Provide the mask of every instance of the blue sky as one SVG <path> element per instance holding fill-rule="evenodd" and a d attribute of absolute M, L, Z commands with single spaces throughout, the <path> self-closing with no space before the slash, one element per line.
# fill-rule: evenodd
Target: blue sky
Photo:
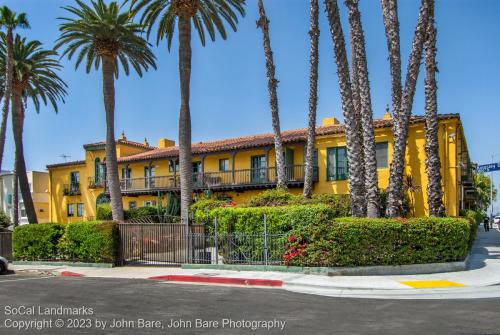
<path fill-rule="evenodd" d="M 491 154 L 500 154 L 498 135 L 499 116 L 500 68 L 500 23 L 500 1 L 494 0 L 437 0 L 439 113 L 461 113 L 472 160 L 481 163 L 489 163 Z M 193 54 L 191 103 L 193 134 L 193 141 L 202 141 L 271 131 L 271 124 L 260 30 L 256 29 L 257 0 L 247 0 L 247 16 L 241 20 L 236 33 L 230 32 L 227 41 L 219 39 L 203 48 L 193 34 Z M 83 158 L 82 144 L 105 139 L 105 123 L 100 73 L 96 72 L 87 75 L 83 69 L 74 70 L 74 63 L 63 60 L 64 69 L 60 75 L 69 85 L 67 101 L 56 115 L 51 108 L 43 108 L 37 115 L 32 106 L 28 106 L 24 141 L 28 169 L 43 170 L 46 164 L 63 161 L 61 154 L 69 155 L 74 160 Z M 170 54 L 164 43 L 154 49 L 158 60 L 158 70 L 147 73 L 142 79 L 135 75 L 121 76 L 116 85 L 116 125 L 117 137 L 123 129 L 129 139 L 141 141 L 146 137 L 152 144 L 162 137 L 176 139 L 179 103 L 177 41 L 175 39 Z M 271 38 L 277 70 L 279 102 L 282 129 L 302 128 L 306 126 L 308 86 L 309 41 L 308 37 L 309 13 L 307 0 L 273 0 L 264 2 L 270 22 Z M 375 117 L 381 117 L 390 101 L 390 80 L 385 37 L 379 0 L 362 0 L 360 5 L 366 38 L 369 68 Z M 32 29 L 20 33 L 43 42 L 46 47 L 52 47 L 58 36 L 58 17 L 67 15 L 60 6 L 72 4 L 73 0 L 2 0 L 3 4 L 28 14 Z M 322 5 L 321 11 L 320 66 L 318 119 L 330 116 L 342 118 L 341 107 L 331 40 Z M 402 0 L 399 6 L 403 65 L 406 66 L 420 1 L 414 0 Z M 424 106 L 423 79 L 421 74 L 413 110 L 414 114 L 422 114 Z M 8 169 L 13 165 L 13 140 L 9 132 L 3 168 Z M 345 29 L 346 15 L 344 4 L 340 1 Z"/>

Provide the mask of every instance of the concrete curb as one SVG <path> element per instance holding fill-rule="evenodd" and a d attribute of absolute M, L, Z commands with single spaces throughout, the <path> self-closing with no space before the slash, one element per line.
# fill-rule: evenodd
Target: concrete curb
<path fill-rule="evenodd" d="M 283 281 L 281 280 L 264 279 L 246 278 L 222 277 L 207 276 L 189 275 L 167 275 L 163 276 L 158 276 L 150 277 L 147 279 L 163 281 L 184 282 L 197 283 L 218 284 L 237 285 L 250 286 L 283 287 Z"/>
<path fill-rule="evenodd" d="M 408 275 L 425 274 L 466 271 L 469 257 L 465 260 L 460 262 L 417 264 L 390 266 L 377 266 L 345 267 L 332 268 L 324 267 L 296 267 L 255 265 L 203 264 L 182 264 L 181 269 L 187 269 L 225 270 L 240 271 L 266 271 L 310 274 L 330 276 L 360 276 L 395 275 Z"/>
<path fill-rule="evenodd" d="M 16 265 L 30 265 L 53 266 L 59 266 L 80 267 L 84 267 L 105 268 L 113 268 L 115 264 L 107 263 L 88 263 L 70 262 L 66 262 L 34 261 L 15 261 L 11 264 Z"/>

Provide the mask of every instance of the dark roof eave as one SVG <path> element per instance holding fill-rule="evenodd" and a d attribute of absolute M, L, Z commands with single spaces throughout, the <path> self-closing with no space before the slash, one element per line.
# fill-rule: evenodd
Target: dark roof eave
<path fill-rule="evenodd" d="M 79 160 L 81 161 L 73 161 L 69 162 L 61 163 L 46 165 L 47 170 L 48 169 L 52 169 L 55 168 L 71 166 L 78 165 L 84 165 L 86 162 L 83 160 Z"/>

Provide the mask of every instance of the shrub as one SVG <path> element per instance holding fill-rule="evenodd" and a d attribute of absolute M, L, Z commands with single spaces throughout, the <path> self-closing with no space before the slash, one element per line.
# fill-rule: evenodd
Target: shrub
<path fill-rule="evenodd" d="M 250 198 L 243 206 L 246 207 L 251 207 L 274 206 L 282 206 L 287 205 L 298 202 L 299 196 L 292 194 L 285 190 L 281 189 L 271 189 L 262 192 Z"/>
<path fill-rule="evenodd" d="M 102 263 L 113 263 L 116 259 L 119 241 L 118 232 L 118 227 L 116 223 L 108 221 L 109 222 L 76 222 L 67 224 L 64 234 L 57 246 L 64 259 L 75 261 Z"/>
<path fill-rule="evenodd" d="M 64 225 L 53 223 L 46 223 L 44 224 L 35 224 L 19 226 L 14 229 L 13 236 L 13 255 L 16 260 L 25 260 L 32 261 L 52 259 L 57 256 L 57 245 L 64 231 Z"/>
<path fill-rule="evenodd" d="M 133 209 L 130 209 L 124 213 L 125 215 L 125 219 L 137 219 L 147 217 L 162 215 L 157 207 L 149 206 L 144 206 L 146 207 L 141 207 Z"/>
<path fill-rule="evenodd" d="M 109 221 L 113 219 L 111 207 L 109 203 L 105 203 L 107 204 L 101 204 L 97 206 L 97 210 L 96 217 L 97 220 L 105 221 Z"/>
<path fill-rule="evenodd" d="M 470 234 L 469 247 L 472 247 L 477 235 L 477 231 L 478 227 L 480 224 L 484 219 L 484 214 L 477 212 L 473 210 L 464 210 L 466 211 L 461 211 L 460 215 L 464 217 L 469 221 L 470 227 Z"/>
<path fill-rule="evenodd" d="M 243 233 L 262 233 L 264 230 L 263 215 L 266 214 L 267 218 L 267 229 L 269 233 L 283 233 L 288 232 L 297 227 L 319 224 L 324 221 L 329 221 L 337 216 L 337 210 L 329 206 L 322 204 L 314 205 L 301 205 L 270 207 L 221 207 L 206 211 L 200 210 L 195 212 L 195 221 L 200 222 L 206 222 L 209 232 L 213 232 L 213 219 L 218 218 L 218 233 L 230 233 L 234 232 Z"/>
<path fill-rule="evenodd" d="M 225 207 L 229 206 L 229 203 L 227 201 L 206 199 L 208 200 L 200 200 L 194 203 L 190 208 L 190 213 L 197 223 L 205 223 L 213 219 L 210 216 L 210 211 L 216 208 Z"/>
<path fill-rule="evenodd" d="M 10 226 L 11 225 L 11 221 L 9 217 L 6 215 L 4 211 L 0 210 L 0 230 L 1 230 Z"/>
<path fill-rule="evenodd" d="M 414 264 L 463 260 L 467 256 L 470 233 L 470 226 L 466 220 L 457 218 L 428 218 L 394 219 L 340 218 L 327 222 L 295 228 L 292 235 L 306 245 L 303 251 L 289 250 L 294 247 L 289 245 L 283 257 L 292 265 L 305 266 L 356 266 Z"/>

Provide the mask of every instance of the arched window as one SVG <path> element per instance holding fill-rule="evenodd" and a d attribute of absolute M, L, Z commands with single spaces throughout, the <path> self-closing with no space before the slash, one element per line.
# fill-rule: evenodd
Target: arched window
<path fill-rule="evenodd" d="M 105 204 L 110 203 L 110 198 L 106 194 L 102 193 L 97 197 L 96 202 L 96 207 L 102 204 Z"/>

